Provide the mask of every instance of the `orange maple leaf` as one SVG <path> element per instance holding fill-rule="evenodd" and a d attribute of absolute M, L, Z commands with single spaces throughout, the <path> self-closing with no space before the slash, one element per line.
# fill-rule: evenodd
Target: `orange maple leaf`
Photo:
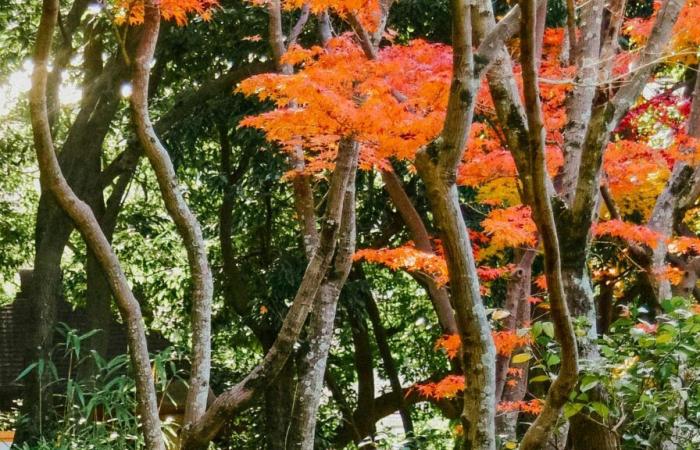
<path fill-rule="evenodd" d="M 604 222 L 600 222 L 593 225 L 593 232 L 595 236 L 600 236 L 607 235 L 619 238 L 636 243 L 645 245 L 654 249 L 663 238 L 661 234 L 652 230 L 647 227 L 630 223 L 615 219 Z"/>

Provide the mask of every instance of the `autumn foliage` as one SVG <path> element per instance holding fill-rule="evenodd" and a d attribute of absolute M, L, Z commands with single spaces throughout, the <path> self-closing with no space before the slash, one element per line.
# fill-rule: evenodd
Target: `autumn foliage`
<path fill-rule="evenodd" d="M 212 9 L 219 5 L 219 0 L 160 0 L 159 5 L 161 14 L 164 19 L 174 21 L 181 26 L 186 25 L 192 15 L 197 15 L 206 20 L 211 19 Z M 116 20 L 118 24 L 127 23 L 130 25 L 137 25 L 143 23 L 144 7 L 144 0 L 115 0 L 116 14 Z"/>

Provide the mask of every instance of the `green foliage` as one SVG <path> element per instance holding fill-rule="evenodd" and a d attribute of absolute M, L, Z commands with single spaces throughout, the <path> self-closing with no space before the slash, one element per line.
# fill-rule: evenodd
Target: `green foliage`
<path fill-rule="evenodd" d="M 645 310 L 634 309 L 630 317 L 618 320 L 614 325 L 611 333 L 602 339 L 600 348 L 605 359 L 604 365 L 593 369 L 582 377 L 576 398 L 569 408 L 579 409 L 588 414 L 596 413 L 612 426 L 618 426 L 622 437 L 623 447 L 627 449 L 658 448 L 663 441 L 670 441 L 678 449 L 695 449 L 700 443 L 700 316 L 686 299 L 674 298 L 663 302 L 663 314 L 657 317 L 658 326 L 652 326 L 640 321 L 640 316 Z M 586 394 L 597 385 L 602 385 L 610 394 L 610 403 L 588 402 Z"/>
<path fill-rule="evenodd" d="M 58 387 L 54 402 L 57 406 L 55 423 L 51 432 L 45 432 L 37 444 L 19 447 L 24 450 L 59 450 L 90 449 L 103 450 L 119 448 L 139 449 L 145 446 L 140 428 L 135 397 L 135 385 L 131 372 L 129 356 L 125 353 L 107 361 L 93 351 L 88 353 L 84 346 L 86 340 L 101 330 L 95 330 L 81 334 L 61 323 L 58 330 L 64 339 L 53 348 L 51 360 L 39 360 L 28 366 L 17 378 L 22 379 L 33 371 L 49 374 L 50 384 Z M 164 393 L 172 383 L 181 382 L 181 363 L 175 351 L 170 348 L 154 356 L 152 362 L 158 392 Z M 177 424 L 166 419 L 163 424 L 165 436 L 175 436 Z M 61 376 L 57 366 L 59 360 L 67 362 L 67 375 Z M 90 374 L 87 378 L 78 376 L 87 364 L 91 366 Z"/>

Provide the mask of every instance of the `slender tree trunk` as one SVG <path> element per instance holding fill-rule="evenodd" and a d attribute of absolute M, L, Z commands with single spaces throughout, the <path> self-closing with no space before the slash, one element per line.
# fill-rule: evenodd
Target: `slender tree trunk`
<path fill-rule="evenodd" d="M 290 448 L 309 450 L 313 450 L 317 415 L 323 386 L 323 381 L 334 328 L 338 300 L 352 265 L 352 257 L 355 251 L 356 234 L 355 217 L 355 177 L 353 173 L 349 179 L 345 194 L 342 219 L 337 252 L 332 268 L 321 286 L 315 308 L 312 312 L 307 330 L 308 349 L 301 359 L 297 382 L 291 433 Z M 340 145 L 358 146 L 354 141 L 347 140 Z"/>
<path fill-rule="evenodd" d="M 434 253 L 430 237 L 424 223 L 404 189 L 401 181 L 394 171 L 381 171 L 382 178 L 385 188 L 397 210 L 401 216 L 417 249 L 427 253 Z M 445 334 L 457 334 L 457 329 L 456 323 L 450 302 L 450 298 L 446 288 L 438 285 L 433 279 L 428 277 L 423 282 L 430 298 L 442 329 Z"/>
<path fill-rule="evenodd" d="M 113 322 L 112 306 L 112 296 L 109 283 L 96 256 L 88 249 L 87 262 L 87 276 L 86 309 L 88 317 L 87 330 L 102 330 L 86 340 L 84 347 L 84 352 L 94 351 L 103 356 L 107 355 L 110 333 Z M 102 204 L 102 191 L 99 185 L 94 187 L 92 192 L 97 194 L 97 204 L 90 205 L 98 220 L 107 240 L 111 244 L 122 202 L 134 174 L 133 170 L 125 173 L 118 178 L 115 184 L 106 204 Z M 90 358 L 79 368 L 79 378 L 85 380 L 96 373 L 97 368 L 94 359 Z M 99 182 L 99 174 L 95 174 L 93 179 Z"/>
<path fill-rule="evenodd" d="M 30 332 L 30 347 L 27 353 L 27 364 L 40 359 L 48 359 L 48 353 L 51 349 L 55 330 L 55 308 L 62 293 L 61 280 L 62 276 L 60 264 L 64 249 L 74 228 L 70 219 L 60 207 L 52 193 L 44 187 L 40 199 L 37 216 L 33 284 L 30 299 L 33 311 L 37 312 L 37 327 Z M 102 189 L 95 185 L 98 177 L 89 175 L 90 171 L 99 168 L 103 142 L 118 106 L 118 99 L 115 88 L 123 74 L 123 69 L 118 63 L 110 63 L 100 76 L 88 84 L 78 115 L 70 130 L 59 156 L 59 162 L 68 183 L 80 198 L 86 198 L 90 192 Z M 34 440 L 38 435 L 40 421 L 45 422 L 48 417 L 39 418 L 39 410 L 46 414 L 52 411 L 52 390 L 49 384 L 48 373 L 44 373 L 41 382 L 36 375 L 33 371 L 27 378 L 22 413 L 28 419 L 17 424 L 17 443 Z M 39 381 L 43 387 L 40 394 Z"/>
<path fill-rule="evenodd" d="M 639 59 L 639 69 L 629 76 L 629 80 L 614 93 L 599 88 L 593 101 L 592 115 L 581 143 L 581 157 L 569 208 L 559 215 L 559 230 L 568 230 L 569 236 L 564 238 L 566 245 L 562 250 L 562 255 L 566 255 L 563 274 L 573 314 L 586 317 L 589 324 L 588 337 L 581 342 L 581 357 L 592 362 L 598 358 L 598 349 L 592 340 L 596 337 L 596 316 L 592 290 L 586 267 L 586 258 L 590 242 L 590 228 L 597 211 L 601 170 L 602 156 L 613 130 L 641 92 L 671 37 L 672 30 L 684 1 L 680 0 L 668 0 L 663 5 L 654 24 L 650 37 Z M 576 442 L 577 439 L 585 439 L 585 435 L 596 435 L 596 445 L 606 445 L 613 449 L 619 446 L 617 439 L 606 426 L 600 426 L 580 415 L 571 420 L 571 432 L 574 448 L 581 450 L 589 447 L 587 442 Z M 616 32 L 607 34 L 603 42 L 603 55 L 611 55 L 616 45 L 614 38 Z M 603 77 L 611 72 L 611 63 L 605 65 L 602 71 Z M 596 389 L 592 394 L 603 399 L 605 393 Z M 617 2 L 612 9 L 619 10 Z"/>
<path fill-rule="evenodd" d="M 365 298 L 365 306 L 374 332 L 378 350 L 386 373 L 390 383 L 391 391 L 395 397 L 399 405 L 399 411 L 406 436 L 411 437 L 413 433 L 414 429 L 409 407 L 405 401 L 397 368 L 391 352 L 386 331 L 382 323 L 379 309 L 371 292 L 368 292 Z"/>
<path fill-rule="evenodd" d="M 199 223 L 182 197 L 173 165 L 167 152 L 160 142 L 151 123 L 148 108 L 148 100 L 150 67 L 156 47 L 161 19 L 159 5 L 152 0 L 147 0 L 144 5 L 144 25 L 134 60 L 133 91 L 131 98 L 132 111 L 138 137 L 155 173 L 167 211 L 173 220 L 187 251 L 193 286 L 191 319 L 192 327 L 192 362 L 183 425 L 183 434 L 185 441 L 190 429 L 205 413 L 209 391 L 209 381 L 211 366 L 211 315 L 213 288 L 212 276 L 209 267 L 206 247 Z"/>
<path fill-rule="evenodd" d="M 49 125 L 46 96 L 48 57 L 59 11 L 58 0 L 45 0 L 34 52 L 34 69 L 30 94 L 30 112 L 36 152 L 40 170 L 42 185 L 54 195 L 61 208 L 70 216 L 91 250 L 101 262 L 128 329 L 128 339 L 135 376 L 137 397 L 146 447 L 151 450 L 163 450 L 164 446 L 158 414 L 155 391 L 146 342 L 144 325 L 139 305 L 133 295 L 118 261 L 90 208 L 77 197 L 64 178 L 54 148 Z"/>
<path fill-rule="evenodd" d="M 569 394 L 576 384 L 578 376 L 578 355 L 576 339 L 570 317 L 562 275 L 560 247 L 553 210 L 551 202 L 549 180 L 546 169 L 545 142 L 545 132 L 538 87 L 538 37 L 535 31 L 536 9 L 535 0 L 521 0 L 521 58 L 528 132 L 528 165 L 532 186 L 532 204 L 533 218 L 539 231 L 544 249 L 545 271 L 551 308 L 550 310 L 557 340 L 561 348 L 561 365 L 558 375 L 549 388 L 542 411 L 523 437 L 520 449 L 531 450 L 542 448 L 555 428 L 564 405 L 568 399 Z"/>
<path fill-rule="evenodd" d="M 671 237 L 678 213 L 679 202 L 691 188 L 693 175 L 697 167 L 692 167 L 683 161 L 677 161 L 674 166 L 670 177 L 664 189 L 658 197 L 647 226 L 664 237 L 659 241 L 655 249 L 653 249 L 651 271 L 656 277 L 652 278 L 656 296 L 659 301 L 670 298 L 672 294 L 670 282 L 666 279 L 659 280 L 658 275 L 666 264 L 666 257 L 668 253 L 668 246 L 666 240 Z M 693 89 L 691 101 L 691 111 L 687 120 L 687 133 L 689 137 L 696 138 L 700 137 L 700 97 L 700 76 L 696 76 L 695 84 Z M 693 149 L 683 148 L 681 153 L 691 153 Z"/>
<path fill-rule="evenodd" d="M 200 420 L 196 423 L 187 439 L 182 446 L 184 450 L 198 450 L 206 448 L 208 444 L 220 431 L 227 420 L 235 414 L 249 407 L 264 391 L 280 372 L 293 352 L 293 348 L 301 332 L 323 280 L 330 266 L 336 247 L 344 204 L 344 196 L 350 177 L 354 175 L 357 165 L 357 145 L 340 145 L 336 163 L 329 187 L 326 211 L 323 217 L 319 243 L 308 264 L 299 288 L 275 341 L 260 364 L 255 368 L 241 381 L 218 397 Z"/>
<path fill-rule="evenodd" d="M 289 358 L 287 362 L 279 373 L 265 391 L 263 401 L 263 412 L 265 421 L 264 426 L 265 432 L 264 441 L 266 450 L 289 450 L 288 444 L 291 430 L 290 427 L 293 415 L 292 409 L 294 404 L 295 396 L 294 387 L 296 383 L 296 370 L 294 358 Z"/>
<path fill-rule="evenodd" d="M 375 406 L 374 402 L 375 388 L 375 382 L 374 363 L 367 321 L 363 311 L 352 310 L 348 312 L 354 346 L 354 364 L 358 379 L 357 384 L 357 409 L 360 414 L 355 415 L 355 422 L 358 429 L 366 431 L 360 435 L 361 442 L 367 442 L 362 448 L 375 449 L 374 440 L 376 432 Z"/>
<path fill-rule="evenodd" d="M 531 279 L 532 261 L 528 261 L 528 252 L 522 259 L 517 270 L 521 270 L 519 279 L 513 282 L 514 296 L 518 295 L 518 306 L 515 312 L 514 321 L 517 327 L 522 327 L 527 326 L 531 319 L 531 309 L 529 301 L 530 285 Z M 526 396 L 528 389 L 528 381 L 529 361 L 518 364 L 513 364 L 512 368 L 521 370 L 520 374 L 511 376 L 516 383 L 512 386 L 507 385 L 503 386 L 501 394 L 498 398 L 503 402 L 515 402 L 522 401 Z M 511 441 L 517 441 L 517 432 L 518 418 L 520 414 L 518 411 L 500 413 L 496 418 L 496 422 L 497 432 L 500 437 L 505 437 Z M 511 292 L 509 288 L 508 298 L 511 299 Z M 531 249 L 527 251 L 535 254 Z"/>
<path fill-rule="evenodd" d="M 505 310 L 511 314 L 503 320 L 504 329 L 515 333 L 519 327 L 523 327 L 530 319 L 530 307 L 529 300 L 531 289 L 531 283 L 532 265 L 536 254 L 536 250 L 526 250 L 520 259 L 518 264 L 511 274 L 507 286 Z M 507 372 L 510 366 L 510 356 L 498 355 L 496 369 L 496 400 L 503 400 L 507 376 Z"/>
<path fill-rule="evenodd" d="M 600 52 L 601 28 L 604 2 L 600 0 L 593 0 L 584 4 L 581 14 L 581 40 L 574 52 L 570 56 L 579 68 L 575 77 L 576 87 L 566 101 L 567 122 L 564 132 L 564 146 L 563 151 L 565 160 L 562 172 L 560 192 L 568 203 L 573 197 L 581 161 L 581 149 L 591 115 L 591 106 L 596 90 L 596 82 L 598 75 L 598 59 Z M 576 27 L 569 27 L 570 31 Z"/>
<path fill-rule="evenodd" d="M 464 449 L 495 449 L 495 349 L 491 336 L 491 331 L 480 296 L 478 278 L 465 223 L 460 210 L 456 185 L 447 188 L 440 178 L 431 178 L 433 170 L 425 165 L 428 161 L 424 160 L 418 163 L 419 172 L 424 180 L 436 224 L 440 227 L 441 235 L 446 250 L 453 304 L 462 343 L 461 361 L 466 382 L 464 394 L 464 408 L 461 419 L 465 432 Z"/>

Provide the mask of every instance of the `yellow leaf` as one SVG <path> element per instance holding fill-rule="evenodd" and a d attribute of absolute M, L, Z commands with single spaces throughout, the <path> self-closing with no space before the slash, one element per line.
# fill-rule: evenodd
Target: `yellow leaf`
<path fill-rule="evenodd" d="M 512 363 L 517 364 L 523 363 L 530 360 L 533 356 L 529 353 L 521 353 L 512 357 Z"/>

